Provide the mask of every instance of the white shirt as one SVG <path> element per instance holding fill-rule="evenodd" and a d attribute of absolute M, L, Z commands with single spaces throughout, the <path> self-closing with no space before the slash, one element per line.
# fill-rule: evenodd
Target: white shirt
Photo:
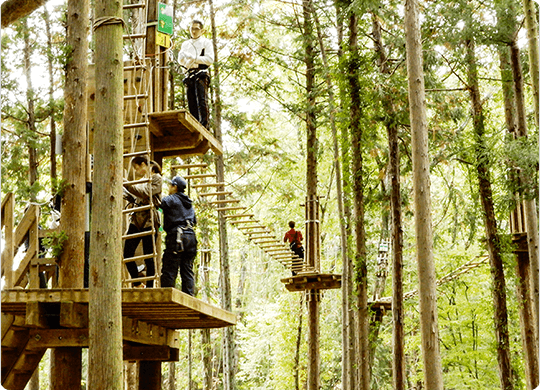
<path fill-rule="evenodd" d="M 214 51 L 212 42 L 208 39 L 201 36 L 196 39 L 189 39 L 182 43 L 181 49 L 179 53 L 178 60 L 180 64 L 188 69 L 198 68 L 199 64 L 210 66 L 214 61 Z"/>

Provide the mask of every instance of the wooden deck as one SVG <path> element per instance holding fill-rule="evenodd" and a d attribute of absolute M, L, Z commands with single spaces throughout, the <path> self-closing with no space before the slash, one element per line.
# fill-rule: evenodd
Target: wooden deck
<path fill-rule="evenodd" d="M 175 288 L 154 288 L 150 289 L 122 289 L 122 315 L 133 320 L 140 321 L 169 329 L 187 329 L 218 328 L 235 325 L 237 320 L 235 314 L 209 304 L 185 294 Z M 30 314 L 26 308 L 40 306 L 45 316 L 52 317 L 60 314 L 60 304 L 67 302 L 75 304 L 81 304 L 87 308 L 89 295 L 87 289 L 13 289 L 1 291 L 1 313 L 29 318 Z"/>
<path fill-rule="evenodd" d="M 157 112 L 149 114 L 150 130 L 153 135 L 153 150 L 155 159 L 166 157 L 184 157 L 198 155 L 203 155 L 211 148 L 218 156 L 223 153 L 221 143 L 186 110 L 171 111 Z"/>
<path fill-rule="evenodd" d="M 341 288 L 341 275 L 337 274 L 325 274 L 309 272 L 310 273 L 302 273 L 302 272 L 297 275 L 281 279 L 281 281 L 289 291 L 293 292 L 314 289 L 324 290 L 325 289 L 337 289 Z"/>

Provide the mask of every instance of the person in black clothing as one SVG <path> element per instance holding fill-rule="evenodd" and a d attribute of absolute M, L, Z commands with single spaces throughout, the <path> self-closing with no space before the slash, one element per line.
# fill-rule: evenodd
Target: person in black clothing
<path fill-rule="evenodd" d="M 163 228 L 167 234 L 165 242 L 166 245 L 162 261 L 161 287 L 175 287 L 176 278 L 179 270 L 182 282 L 182 292 L 194 296 L 195 292 L 195 283 L 193 269 L 193 262 L 197 254 L 197 240 L 193 228 L 196 224 L 196 217 L 191 199 L 184 192 L 187 185 L 186 181 L 180 176 L 176 176 L 171 180 L 169 188 L 169 196 L 164 197 L 161 204 L 164 218 Z"/>

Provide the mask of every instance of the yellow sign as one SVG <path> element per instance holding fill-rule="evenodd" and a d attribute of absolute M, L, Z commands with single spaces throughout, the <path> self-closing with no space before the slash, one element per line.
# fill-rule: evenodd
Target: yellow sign
<path fill-rule="evenodd" d="M 160 46 L 168 48 L 171 47 L 171 40 L 169 35 L 156 31 L 156 44 Z"/>

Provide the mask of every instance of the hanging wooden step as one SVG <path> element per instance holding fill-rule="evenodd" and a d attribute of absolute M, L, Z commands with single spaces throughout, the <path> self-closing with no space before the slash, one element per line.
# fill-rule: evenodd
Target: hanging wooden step
<path fill-rule="evenodd" d="M 182 176 L 187 180 L 194 179 L 210 178 L 217 177 L 215 176 L 217 175 L 209 173 L 211 174 L 192 174 Z"/>
<path fill-rule="evenodd" d="M 171 165 L 171 169 L 186 169 L 203 168 L 207 168 L 208 166 L 208 164 L 204 163 L 195 163 L 191 164 L 187 164 Z"/>
<path fill-rule="evenodd" d="M 144 3 L 135 3 L 133 4 L 124 4 L 123 7 L 124 10 L 136 8 L 142 8 L 146 7 L 146 4 Z"/>
<path fill-rule="evenodd" d="M 203 197 L 218 196 L 225 196 L 230 195 L 233 193 L 230 191 L 220 191 L 218 192 L 208 193 L 204 193 L 198 194 L 199 197 Z"/>
<path fill-rule="evenodd" d="M 228 184 L 220 182 L 222 183 L 205 183 L 195 184 L 190 187 L 194 188 L 199 188 L 212 187 L 216 187 L 225 186 Z"/>

